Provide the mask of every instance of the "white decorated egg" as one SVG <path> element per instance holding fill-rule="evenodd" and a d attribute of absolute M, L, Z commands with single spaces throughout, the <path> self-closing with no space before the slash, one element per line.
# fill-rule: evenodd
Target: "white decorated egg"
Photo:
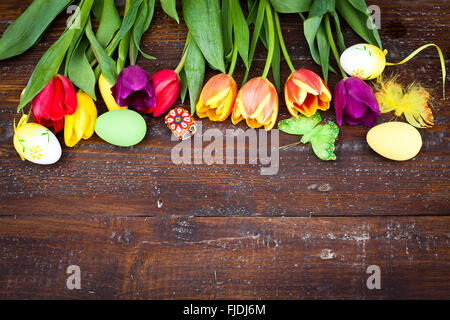
<path fill-rule="evenodd" d="M 16 129 L 13 140 L 15 149 L 22 158 L 36 164 L 45 165 L 55 164 L 60 158 L 62 154 L 61 146 L 55 135 L 47 128 L 37 123 L 26 123 Z"/>
<path fill-rule="evenodd" d="M 377 153 L 386 158 L 397 161 L 405 161 L 413 158 L 420 152 L 422 145 L 422 139 L 418 130 L 409 124 L 402 122 L 387 122 L 374 127 L 367 133 L 367 141 L 370 147 Z"/>
<path fill-rule="evenodd" d="M 386 51 L 381 51 L 378 47 L 368 44 L 357 44 L 350 47 L 344 51 L 340 58 L 341 66 L 348 75 L 360 78 L 364 80 L 371 80 L 376 78 L 381 75 L 385 68 L 386 64 Z"/>

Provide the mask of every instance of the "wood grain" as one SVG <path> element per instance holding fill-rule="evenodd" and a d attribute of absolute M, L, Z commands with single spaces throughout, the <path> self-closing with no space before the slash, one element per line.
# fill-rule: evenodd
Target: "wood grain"
<path fill-rule="evenodd" d="M 20 218 L 2 218 L 0 281 L 0 298 L 98 298 L 119 299 L 123 298 L 142 299 L 306 299 L 329 298 L 435 298 L 448 296 L 449 266 L 448 244 L 450 236 L 447 226 L 450 221 L 448 217 L 412 217 L 381 218 L 377 217 L 343 218 L 113 218 L 106 217 L 86 218 L 39 218 L 34 219 Z M 81 290 L 67 290 L 66 285 L 68 265 L 78 265 L 81 270 Z M 370 275 L 366 272 L 369 265 L 379 265 L 381 272 L 381 290 L 367 290 L 366 282 Z"/>
<path fill-rule="evenodd" d="M 38 45 L 21 56 L 0 63 L 0 298 L 66 298 L 207 299 L 402 298 L 450 298 L 449 255 L 450 171 L 449 135 L 450 113 L 447 102 L 441 99 L 440 63 L 436 52 L 429 48 L 404 66 L 389 67 L 387 74 L 396 73 L 404 84 L 417 80 L 430 90 L 436 123 L 434 128 L 420 131 L 424 144 L 421 153 L 411 161 L 400 163 L 385 160 L 370 150 L 365 141 L 366 128 L 343 126 L 337 145 L 337 162 L 321 162 L 313 154 L 310 146 L 298 146 L 280 152 L 279 173 L 273 176 L 260 175 L 261 164 L 208 164 L 176 165 L 171 161 L 171 151 L 176 146 L 162 120 L 146 117 L 149 132 L 143 142 L 133 148 L 120 148 L 109 145 L 96 136 L 72 149 L 63 147 L 63 157 L 56 165 L 46 167 L 21 162 L 12 145 L 12 125 L 19 96 L 40 57 L 61 34 L 67 15 L 62 14 L 51 26 Z M 381 27 L 380 34 L 390 62 L 399 61 L 421 45 L 432 42 L 440 46 L 449 65 L 450 45 L 448 41 L 450 4 L 447 0 L 368 1 L 381 7 Z M 179 25 L 162 12 L 158 4 L 152 26 L 141 41 L 144 51 L 159 58 L 156 62 L 141 59 L 137 62 L 150 73 L 178 65 L 187 31 L 182 20 Z M 307 68 L 320 74 L 320 68 L 313 63 L 304 37 L 301 19 L 296 15 L 281 15 L 281 21 L 289 51 L 297 68 Z M 32 2 L 5 0 L 0 3 L 0 34 Z M 71 263 L 82 267 L 83 287 L 79 292 L 65 289 L 66 269 Z M 374 263 L 382 269 L 382 290 L 371 291 L 366 288 L 366 268 Z M 246 128 L 242 123 L 235 128 L 229 120 L 219 124 L 204 120 L 203 131 L 214 128 L 225 134 L 227 129 Z M 251 75 L 258 76 L 263 69 L 267 52 L 259 45 Z M 347 46 L 361 41 L 344 22 L 343 28 Z M 280 146 L 295 142 L 296 137 L 280 133 Z M 332 250 L 337 256 L 327 260 L 320 259 L 320 253 L 325 249 Z M 280 120 L 288 117 L 284 102 L 280 99 Z M 240 84 L 244 68 L 239 62 L 235 77 Z M 332 89 L 340 79 L 332 73 L 328 84 Z M 324 120 L 334 120 L 334 110 L 323 113 Z M 288 68 L 282 64 L 282 82 L 289 74 Z M 379 122 L 389 121 L 392 115 L 384 115 Z M 106 110 L 105 105 L 98 103 L 100 114 Z M 208 69 L 207 78 L 216 73 Z"/>

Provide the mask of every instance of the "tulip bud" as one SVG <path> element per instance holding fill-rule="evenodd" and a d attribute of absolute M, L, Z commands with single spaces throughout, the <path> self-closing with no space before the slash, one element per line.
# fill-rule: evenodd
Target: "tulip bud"
<path fill-rule="evenodd" d="M 259 128 L 264 126 L 267 131 L 271 130 L 274 126 L 277 119 L 279 108 L 279 103 L 277 91 L 271 82 L 266 79 L 259 77 L 248 81 L 240 90 L 237 96 L 232 115 L 232 120 L 233 124 L 236 124 L 244 119 L 246 120 L 248 126 L 252 128 Z"/>
<path fill-rule="evenodd" d="M 114 97 L 117 104 L 122 107 L 131 106 L 139 111 L 147 113 L 152 113 L 156 106 L 156 96 L 153 81 L 146 71 L 140 67 L 135 65 L 132 65 L 122 70 L 118 76 L 116 83 L 111 89 L 112 96 Z"/>
<path fill-rule="evenodd" d="M 196 108 L 196 112 L 199 117 L 202 118 L 208 117 L 211 121 L 223 121 L 228 118 L 232 111 L 234 106 L 237 94 L 237 85 L 233 78 L 226 74 L 218 74 L 210 79 L 203 88 L 198 102 Z"/>
<path fill-rule="evenodd" d="M 105 78 L 102 73 L 99 78 L 99 89 L 105 103 L 109 111 L 111 111 L 121 109 L 126 109 L 129 107 L 120 107 L 116 102 L 111 92 L 112 85 Z"/>
<path fill-rule="evenodd" d="M 285 98 L 286 104 L 291 115 L 297 118 L 299 112 L 308 117 L 314 116 L 318 109 L 325 111 L 329 109 L 332 96 L 330 91 L 324 81 L 315 73 L 305 69 L 301 69 L 292 73 L 288 79 L 285 86 Z"/>
<path fill-rule="evenodd" d="M 153 83 L 155 88 L 156 98 L 156 107 L 153 113 L 153 117 L 158 117 L 167 112 L 170 108 L 177 100 L 181 90 L 181 82 L 177 74 L 173 70 L 165 69 L 155 73 L 152 77 Z"/>
<path fill-rule="evenodd" d="M 375 124 L 377 119 L 381 114 L 378 102 L 371 87 L 358 77 L 351 77 L 340 81 L 336 86 L 334 93 L 334 104 L 336 113 L 336 117 L 338 125 L 341 126 L 343 121 L 350 125 L 356 125 L 361 124 L 367 127 L 373 127 Z"/>
<path fill-rule="evenodd" d="M 65 116 L 64 119 L 65 123 L 64 128 L 64 134 L 65 144 L 69 147 L 73 147 L 82 139 L 88 140 L 93 134 L 95 126 L 95 122 L 97 118 L 97 109 L 91 97 L 87 93 L 81 92 L 77 94 L 77 100 L 78 106 L 76 111 L 74 114 Z"/>

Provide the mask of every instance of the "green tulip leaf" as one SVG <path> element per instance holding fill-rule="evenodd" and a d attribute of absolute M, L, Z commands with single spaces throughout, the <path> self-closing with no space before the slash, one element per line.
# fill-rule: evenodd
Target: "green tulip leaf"
<path fill-rule="evenodd" d="M 312 5 L 309 12 L 309 17 L 313 17 L 322 16 L 326 14 L 327 13 L 331 13 L 335 11 L 335 0 L 315 0 Z"/>
<path fill-rule="evenodd" d="M 367 6 L 363 0 L 336 0 L 336 9 L 344 19 L 357 34 L 363 39 L 369 43 L 378 47 L 382 50 L 382 45 L 380 37 L 378 31 L 374 25 L 372 20 L 368 12 Z M 369 29 L 368 24 L 372 24 Z"/>
<path fill-rule="evenodd" d="M 238 49 L 240 55 L 247 69 L 249 68 L 249 52 L 250 32 L 240 4 L 238 0 L 230 0 L 229 13 L 232 18 L 233 26 L 233 32 Z"/>
<path fill-rule="evenodd" d="M 116 83 L 117 76 L 116 69 L 116 65 L 113 59 L 109 56 L 105 50 L 100 44 L 94 34 L 92 28 L 91 22 L 89 19 L 86 28 L 86 35 L 89 40 L 90 44 L 99 64 L 102 73 L 107 81 L 112 84 Z"/>
<path fill-rule="evenodd" d="M 41 38 L 43 34 L 50 24 L 56 17 L 60 13 L 70 4 L 74 1 L 72 0 L 35 0 L 30 5 L 22 14 L 22 15 L 7 28 L 0 40 L 0 60 L 7 59 L 22 54 L 37 43 Z"/>
<path fill-rule="evenodd" d="M 274 8 L 277 12 L 284 13 L 296 13 L 305 12 L 309 10 L 311 6 L 311 4 L 313 0 L 270 0 L 271 3 Z"/>
<path fill-rule="evenodd" d="M 160 0 L 162 8 L 166 14 L 167 14 L 171 17 L 178 23 L 180 23 L 178 14 L 176 8 L 176 0 Z"/>
<path fill-rule="evenodd" d="M 222 3 L 221 13 L 222 23 L 222 30 L 224 50 L 224 54 L 226 62 L 230 62 L 232 57 L 233 49 L 232 33 L 233 27 L 233 19 L 229 11 L 230 0 L 223 0 Z"/>
<path fill-rule="evenodd" d="M 94 73 L 86 55 L 86 51 L 89 45 L 88 39 L 84 37 L 75 49 L 70 60 L 68 68 L 68 76 L 74 85 L 91 96 L 96 101 L 95 89 L 96 79 Z"/>
<path fill-rule="evenodd" d="M 324 24 L 322 23 L 320 27 L 319 28 L 317 35 L 317 43 L 320 59 L 320 64 L 322 68 L 322 69 L 323 78 L 326 84 L 328 81 L 329 64 L 330 52 L 330 44 L 328 40 Z"/>
<path fill-rule="evenodd" d="M 243 81 L 243 83 L 246 83 L 249 75 L 250 67 L 251 67 L 255 52 L 257 43 L 258 43 L 265 18 L 266 14 L 266 5 L 268 0 L 261 0 L 259 3 L 258 9 L 255 22 L 254 23 L 254 29 L 251 43 L 250 47 L 249 58 L 249 67 L 246 71 Z"/>
<path fill-rule="evenodd" d="M 187 83 L 187 78 L 186 73 L 184 69 L 182 69 L 179 75 L 181 84 L 180 97 L 183 104 L 184 104 L 187 93 L 187 88 L 188 90 Z"/>
<path fill-rule="evenodd" d="M 338 39 L 338 43 L 339 47 L 342 52 L 346 50 L 346 47 L 343 34 L 341 28 L 341 26 L 338 14 L 335 12 L 332 13 L 335 22 L 336 32 Z"/>
<path fill-rule="evenodd" d="M 206 66 L 205 60 L 200 49 L 196 43 L 195 39 L 192 39 L 189 46 L 186 61 L 184 68 L 186 75 L 187 80 L 187 84 L 189 91 L 191 110 L 191 114 L 194 114 L 195 112 L 196 105 L 200 95 L 204 79 L 205 72 Z"/>
<path fill-rule="evenodd" d="M 224 73 L 225 73 L 224 50 L 219 0 L 183 0 L 183 13 L 186 24 L 196 44 L 211 67 Z"/>
<path fill-rule="evenodd" d="M 140 47 L 140 43 L 143 35 L 148 29 L 150 25 L 153 18 L 155 5 L 155 0 L 149 0 L 148 2 L 144 1 L 141 7 L 141 12 L 138 16 L 135 24 L 133 30 L 132 39 L 134 43 L 135 48 L 141 53 L 141 55 L 147 59 L 153 60 L 156 58 L 149 55 L 142 51 Z M 136 63 L 137 54 L 132 63 Z"/>
<path fill-rule="evenodd" d="M 116 32 L 121 28 L 122 20 L 119 14 L 115 5 L 115 0 L 109 0 L 99 1 L 97 0 L 96 3 L 103 2 L 102 11 L 100 22 L 96 34 L 99 43 L 104 47 L 106 47 L 113 37 Z"/>

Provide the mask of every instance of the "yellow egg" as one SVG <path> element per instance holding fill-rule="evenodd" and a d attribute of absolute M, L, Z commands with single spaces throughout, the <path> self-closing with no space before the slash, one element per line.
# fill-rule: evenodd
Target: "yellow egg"
<path fill-rule="evenodd" d="M 48 165 L 56 163 L 60 159 L 62 152 L 60 144 L 55 135 L 50 130 L 43 126 L 36 123 L 27 123 L 18 127 L 15 132 L 14 139 L 13 137 L 14 147 L 22 159 L 25 159 L 33 163 L 43 165 Z"/>
<path fill-rule="evenodd" d="M 375 152 L 386 158 L 397 161 L 405 161 L 413 158 L 420 152 L 422 145 L 422 139 L 418 130 L 409 124 L 402 122 L 388 122 L 376 126 L 369 131 L 366 138 L 369 145 Z"/>
<path fill-rule="evenodd" d="M 377 78 L 384 71 L 386 64 L 386 51 L 381 51 L 378 47 L 368 44 L 356 44 L 344 51 L 340 58 L 341 66 L 348 75 L 360 78 L 364 80 L 371 80 Z"/>

